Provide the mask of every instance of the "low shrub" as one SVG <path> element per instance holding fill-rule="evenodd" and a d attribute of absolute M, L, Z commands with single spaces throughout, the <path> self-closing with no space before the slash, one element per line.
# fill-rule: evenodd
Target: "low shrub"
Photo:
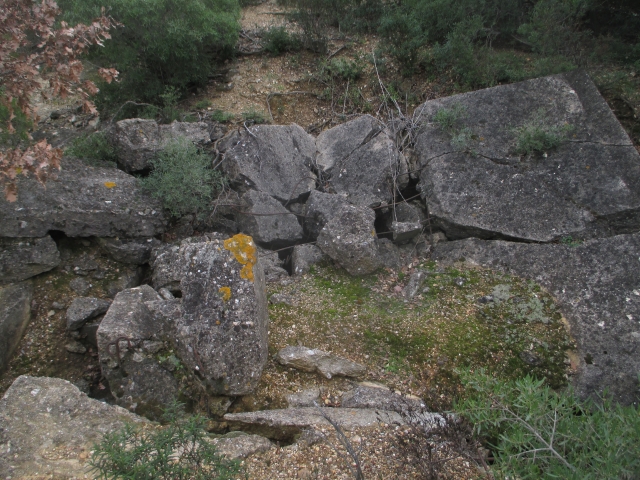
<path fill-rule="evenodd" d="M 336 80 L 353 82 L 359 79 L 365 70 L 362 64 L 356 61 L 349 60 L 342 58 L 333 58 L 326 62 L 323 62 L 320 66 L 320 77 L 326 81 Z"/>
<path fill-rule="evenodd" d="M 537 111 L 531 120 L 520 127 L 514 129 L 513 131 L 516 136 L 515 145 L 515 153 L 519 155 L 531 155 L 535 153 L 544 153 L 559 146 L 566 137 L 572 130 L 571 125 L 551 125 L 546 122 L 544 109 Z"/>
<path fill-rule="evenodd" d="M 106 435 L 100 444 L 94 445 L 94 451 L 89 463 L 100 479 L 163 480 L 231 480 L 236 478 L 239 468 L 237 462 L 225 460 L 217 454 L 216 448 L 209 442 L 204 431 L 206 419 L 200 416 L 183 416 L 180 404 L 176 403 L 168 408 L 165 414 L 166 428 L 154 429 L 128 424 L 120 430 Z"/>
<path fill-rule="evenodd" d="M 495 459 L 492 469 L 498 478 L 536 479 L 541 478 L 560 478 L 568 480 L 611 479 L 632 480 L 640 477 L 640 408 L 636 406 L 623 407 L 615 404 L 605 395 L 600 401 L 579 401 L 572 391 L 555 392 L 542 381 L 529 376 L 513 381 L 497 380 L 480 370 L 474 373 L 467 371 L 459 372 L 468 396 L 456 404 L 455 411 L 464 416 L 474 424 L 476 433 L 484 436 L 493 450 Z"/>
<path fill-rule="evenodd" d="M 225 112 L 221 110 L 216 110 L 211 113 L 211 118 L 215 121 L 216 121 L 220 123 L 226 123 L 231 121 L 234 119 L 234 115 L 231 113 Z"/>
<path fill-rule="evenodd" d="M 248 125 L 255 124 L 262 124 L 267 123 L 267 120 L 263 113 L 258 111 L 252 108 L 250 110 L 242 113 L 243 122 L 247 123 Z"/>
<path fill-rule="evenodd" d="M 70 146 L 65 149 L 65 154 L 79 158 L 84 160 L 91 164 L 99 164 L 103 162 L 108 163 L 117 163 L 117 156 L 115 148 L 109 142 L 104 132 L 96 132 L 91 134 L 85 135 L 77 138 L 72 142 Z"/>
<path fill-rule="evenodd" d="M 292 52 L 299 51 L 302 47 L 302 43 L 298 36 L 287 31 L 285 27 L 273 27 L 263 33 L 264 50 L 272 55 L 276 56 L 288 52 Z"/>
<path fill-rule="evenodd" d="M 217 170 L 211 169 L 212 159 L 208 154 L 200 150 L 186 138 L 182 137 L 167 144 L 164 148 L 151 162 L 153 169 L 148 177 L 142 179 L 142 184 L 154 197 L 158 198 L 173 217 L 178 217 L 189 214 L 193 214 L 200 219 L 208 210 L 216 194 L 222 190 L 226 184 L 224 176 Z"/>

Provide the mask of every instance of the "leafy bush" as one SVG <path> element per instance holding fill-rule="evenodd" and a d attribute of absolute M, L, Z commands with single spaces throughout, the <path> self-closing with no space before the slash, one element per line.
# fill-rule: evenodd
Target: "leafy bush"
<path fill-rule="evenodd" d="M 384 51 L 393 57 L 400 65 L 404 74 L 412 74 L 417 68 L 418 54 L 420 50 L 426 42 L 426 34 L 423 30 L 418 18 L 412 13 L 400 8 L 396 8 L 381 18 L 378 30 L 378 33 L 386 40 L 384 48 Z"/>
<path fill-rule="evenodd" d="M 152 430 L 129 424 L 120 430 L 106 435 L 100 444 L 95 445 L 93 455 L 89 462 L 99 479 L 164 480 L 230 480 L 235 478 L 239 469 L 236 462 L 225 460 L 218 455 L 214 446 L 208 441 L 204 430 L 206 419 L 200 416 L 181 416 L 181 405 L 175 404 L 170 406 L 165 414 L 165 420 L 169 422 L 168 426 L 158 430 Z"/>
<path fill-rule="evenodd" d="M 155 197 L 160 199 L 166 209 L 175 217 L 191 214 L 201 217 L 208 209 L 216 193 L 222 190 L 226 184 L 224 178 L 220 172 L 211 168 L 212 161 L 210 156 L 204 152 L 198 150 L 188 139 L 181 137 L 169 143 L 151 162 L 153 169 L 148 177 L 142 180 L 143 186 Z"/>
<path fill-rule="evenodd" d="M 302 42 L 297 36 L 288 32 L 285 27 L 272 27 L 263 34 L 264 46 L 264 50 L 273 55 L 279 55 L 286 52 L 290 52 L 299 51 L 302 47 Z"/>
<path fill-rule="evenodd" d="M 211 107 L 212 103 L 211 100 L 207 99 L 205 99 L 198 101 L 194 106 L 195 108 L 199 110 L 203 110 L 208 108 Z"/>
<path fill-rule="evenodd" d="M 537 479 L 542 478 L 559 478 L 568 480 L 609 479 L 640 479 L 640 408 L 636 406 L 623 407 L 604 397 L 601 403 L 590 401 L 580 402 L 570 390 L 557 394 L 542 382 L 529 376 L 515 381 L 501 381 L 486 375 L 482 370 L 475 373 L 459 372 L 469 394 L 467 398 L 456 405 L 455 410 L 475 424 L 475 431 L 489 439 L 496 460 L 492 468 L 499 478 Z"/>
<path fill-rule="evenodd" d="M 572 127 L 568 125 L 549 125 L 545 120 L 545 111 L 542 109 L 535 113 L 533 119 L 522 126 L 513 130 L 516 136 L 515 154 L 524 155 L 530 155 L 534 153 L 543 153 L 560 145 L 567 135 L 572 131 Z"/>
<path fill-rule="evenodd" d="M 326 80 L 330 81 L 331 80 L 354 81 L 360 78 L 364 71 L 363 65 L 356 61 L 352 61 L 341 58 L 333 58 L 327 62 L 323 62 L 320 67 L 320 76 Z"/>
<path fill-rule="evenodd" d="M 82 136 L 75 139 L 70 146 L 65 149 L 65 154 L 85 160 L 89 160 L 89 163 L 98 163 L 102 162 L 113 163 L 117 162 L 117 156 L 115 148 L 109 142 L 104 132 L 98 132 Z"/>
<path fill-rule="evenodd" d="M 239 0 L 121 0 L 60 0 L 59 3 L 64 12 L 64 21 L 91 20 L 105 3 L 110 15 L 125 26 L 113 31 L 111 41 L 101 48 L 93 48 L 91 56 L 94 63 L 115 68 L 121 73 L 121 82 L 102 85 L 97 100 L 98 106 L 104 109 L 115 108 L 126 99 L 152 103 L 157 102 L 167 86 L 174 87 L 181 95 L 188 87 L 205 85 L 211 72 L 220 58 L 230 55 L 236 42 L 239 29 Z"/>
<path fill-rule="evenodd" d="M 242 113 L 242 117 L 244 122 L 248 124 L 260 124 L 267 123 L 267 119 L 265 117 L 263 113 L 258 111 L 252 108 L 250 110 Z"/>
<path fill-rule="evenodd" d="M 213 120 L 221 123 L 225 123 L 229 122 L 233 120 L 234 116 L 232 113 L 228 113 L 221 110 L 216 110 L 212 112 L 211 117 Z"/>

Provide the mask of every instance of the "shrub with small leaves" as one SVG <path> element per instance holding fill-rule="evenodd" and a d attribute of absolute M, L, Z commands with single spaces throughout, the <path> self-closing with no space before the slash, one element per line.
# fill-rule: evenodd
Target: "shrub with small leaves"
<path fill-rule="evenodd" d="M 65 154 L 79 158 L 84 160 L 88 163 L 94 165 L 99 165 L 102 163 L 117 163 L 117 156 L 115 148 L 109 142 L 104 132 L 96 132 L 91 134 L 82 136 L 75 139 L 70 146 L 65 149 Z"/>
<path fill-rule="evenodd" d="M 622 406 L 614 404 L 605 394 L 601 401 L 579 401 L 571 390 L 556 393 L 542 381 L 529 376 L 513 381 L 497 380 L 480 370 L 473 373 L 466 371 L 459 372 L 468 392 L 467 398 L 456 405 L 455 410 L 475 424 L 475 432 L 487 438 L 494 452 L 495 460 L 492 469 L 497 478 L 539 479 L 544 478 L 557 478 L 565 480 L 613 479 L 628 480 L 640 478 L 640 408 L 636 406 Z"/>
<path fill-rule="evenodd" d="M 223 175 L 217 170 L 211 168 L 212 161 L 210 156 L 196 147 L 192 142 L 185 138 L 181 137 L 167 144 L 164 148 L 151 162 L 153 170 L 149 176 L 141 181 L 143 185 L 154 197 L 159 198 L 164 206 L 172 216 L 177 217 L 188 214 L 195 214 L 198 218 L 207 212 L 216 194 L 224 188 L 226 181 Z"/>
<path fill-rule="evenodd" d="M 269 53 L 275 56 L 288 52 L 294 52 L 302 49 L 302 43 L 298 36 L 287 31 L 285 27 L 273 27 L 263 33 L 264 50 Z"/>
<path fill-rule="evenodd" d="M 120 430 L 106 435 L 100 444 L 95 445 L 93 455 L 89 462 L 93 471 L 97 473 L 99 479 L 162 480 L 230 480 L 235 478 L 239 469 L 237 462 L 226 460 L 218 455 L 215 448 L 208 440 L 204 430 L 206 419 L 200 416 L 183 416 L 182 407 L 178 402 L 168 407 L 164 417 L 168 425 L 160 429 L 146 428 L 129 424 Z"/>
<path fill-rule="evenodd" d="M 520 127 L 513 129 L 516 137 L 515 153 L 519 155 L 531 155 L 535 153 L 544 153 L 559 146 L 566 137 L 574 128 L 569 125 L 549 125 L 545 120 L 545 111 L 543 109 L 537 111 L 531 120 Z"/>

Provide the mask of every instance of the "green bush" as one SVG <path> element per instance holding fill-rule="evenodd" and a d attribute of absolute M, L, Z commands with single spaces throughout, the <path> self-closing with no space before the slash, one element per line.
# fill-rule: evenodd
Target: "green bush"
<path fill-rule="evenodd" d="M 220 123 L 226 123 L 231 121 L 234 119 L 234 115 L 231 113 L 225 112 L 221 110 L 216 110 L 211 113 L 211 118 L 215 121 L 216 121 Z"/>
<path fill-rule="evenodd" d="M 362 64 L 356 61 L 352 61 L 341 58 L 333 58 L 326 62 L 323 62 L 320 66 L 320 77 L 327 81 L 336 80 L 353 82 L 361 77 L 364 71 L 364 68 Z"/>
<path fill-rule="evenodd" d="M 545 120 L 546 116 L 543 108 L 535 113 L 532 119 L 520 127 L 514 129 L 514 133 L 516 137 L 515 153 L 519 155 L 531 155 L 535 153 L 544 153 L 559 146 L 562 142 L 572 130 L 571 125 L 563 125 L 561 126 L 548 124 Z"/>
<path fill-rule="evenodd" d="M 412 13 L 400 8 L 396 8 L 382 17 L 378 29 L 378 33 L 386 40 L 384 44 L 384 52 L 388 54 L 398 62 L 404 74 L 410 74 L 416 71 L 418 67 L 418 56 L 419 50 L 423 47 L 426 42 L 426 35 L 417 17 Z"/>
<path fill-rule="evenodd" d="M 250 110 L 242 113 L 242 118 L 244 123 L 251 124 L 262 124 L 267 123 L 267 119 L 265 117 L 263 113 L 258 111 L 252 108 Z"/>
<path fill-rule="evenodd" d="M 70 146 L 65 149 L 65 154 L 79 158 L 87 161 L 91 164 L 99 164 L 103 162 L 110 163 L 117 163 L 117 156 L 115 148 L 109 142 L 104 132 L 95 132 L 95 133 L 84 135 L 73 140 Z"/>
<path fill-rule="evenodd" d="M 273 55 L 278 55 L 289 52 L 299 51 L 302 47 L 302 43 L 298 36 L 288 32 L 285 27 L 272 27 L 263 34 L 264 50 Z"/>
<path fill-rule="evenodd" d="M 103 67 L 112 67 L 120 71 L 121 80 L 110 84 L 102 83 L 96 102 L 100 109 L 115 109 L 125 100 L 136 100 L 140 102 L 157 103 L 168 85 L 182 95 L 188 87 L 205 85 L 217 62 L 222 58 L 231 54 L 237 40 L 239 12 L 238 0 L 59 0 L 59 4 L 64 13 L 63 19 L 71 24 L 81 21 L 86 22 L 97 16 L 102 6 L 107 6 L 107 13 L 124 25 L 111 32 L 113 38 L 102 47 L 93 48 L 90 55 L 93 62 Z"/>
<path fill-rule="evenodd" d="M 223 189 L 226 183 L 224 178 L 220 172 L 211 168 L 212 160 L 210 156 L 204 152 L 198 150 L 196 146 L 186 138 L 182 137 L 171 142 L 151 161 L 152 169 L 150 175 L 142 180 L 142 185 L 155 197 L 160 199 L 163 205 L 175 218 L 188 214 L 194 214 L 199 219 L 207 212 L 216 194 Z"/>
<path fill-rule="evenodd" d="M 481 370 L 475 373 L 459 372 L 467 391 L 467 398 L 457 403 L 454 409 L 475 424 L 475 431 L 487 438 L 494 452 L 495 460 L 492 469 L 498 478 L 538 479 L 543 478 L 556 478 L 565 480 L 636 479 L 640 477 L 640 408 L 636 406 L 623 407 L 615 404 L 605 396 L 600 403 L 592 401 L 579 401 L 571 390 L 556 393 L 542 382 L 528 376 L 515 381 L 503 381 L 490 377 Z"/>
<path fill-rule="evenodd" d="M 94 445 L 94 452 L 89 463 L 100 479 L 160 480 L 231 480 L 235 478 L 239 470 L 237 462 L 225 460 L 218 455 L 215 448 L 208 440 L 204 431 L 206 419 L 200 416 L 183 417 L 180 404 L 174 404 L 168 408 L 164 419 L 170 423 L 166 427 L 156 430 L 128 424 L 120 430 L 106 435 L 100 444 Z"/>

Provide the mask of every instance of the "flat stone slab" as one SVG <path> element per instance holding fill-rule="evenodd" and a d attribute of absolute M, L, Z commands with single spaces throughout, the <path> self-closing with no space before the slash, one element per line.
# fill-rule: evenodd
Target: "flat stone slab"
<path fill-rule="evenodd" d="M 19 282 L 50 270 L 54 268 L 60 264 L 60 256 L 56 244 L 48 234 L 47 236 L 40 238 L 0 238 L 0 284 Z"/>
<path fill-rule="evenodd" d="M 240 432 L 232 432 L 220 438 L 215 439 L 211 442 L 217 447 L 217 453 L 229 459 L 243 459 L 255 454 L 263 453 L 274 447 L 274 444 L 267 438 L 257 435 L 238 434 Z"/>
<path fill-rule="evenodd" d="M 232 430 L 240 430 L 260 435 L 277 440 L 290 440 L 305 428 L 312 427 L 332 428 L 330 424 L 322 415 L 317 407 L 299 407 L 286 409 L 227 414 L 223 417 Z M 404 424 L 402 417 L 396 412 L 372 409 L 327 408 L 321 410 L 345 430 L 349 430 L 360 427 L 372 427 L 381 423 L 388 424 Z"/>
<path fill-rule="evenodd" d="M 235 183 L 236 189 L 243 193 L 248 189 L 254 189 L 268 194 L 281 202 L 294 201 L 315 188 L 316 177 L 311 169 L 315 155 L 315 138 L 304 131 L 300 126 L 293 124 L 288 126 L 276 125 L 267 125 L 253 126 L 222 141 L 225 145 L 230 143 L 222 167 L 231 181 Z"/>
<path fill-rule="evenodd" d="M 87 461 L 95 443 L 100 442 L 104 435 L 124 427 L 125 423 L 138 423 L 146 421 L 118 406 L 113 406 L 90 398 L 69 382 L 61 379 L 41 377 L 19 376 L 0 400 L 0 475 L 4 478 L 53 478 L 63 480 L 91 478 Z"/>
<path fill-rule="evenodd" d="M 107 237 L 150 237 L 163 233 L 167 224 L 160 203 L 142 190 L 136 178 L 115 168 L 91 167 L 76 159 L 63 158 L 61 171 L 57 172 L 57 179 L 50 178 L 44 187 L 33 178 L 20 178 L 18 182 L 18 200 L 12 203 L 7 202 L 4 198 L 0 199 L 0 237 L 45 237 L 51 229 L 63 232 L 70 237 L 86 237 L 90 236 Z"/>
<path fill-rule="evenodd" d="M 0 373 L 4 372 L 21 339 L 30 319 L 31 313 L 31 303 L 33 296 L 33 284 L 31 280 L 22 282 L 0 286 Z"/>
<path fill-rule="evenodd" d="M 418 134 L 415 148 L 421 169 L 419 186 L 432 219 L 452 239 L 474 236 L 487 239 L 514 239 L 539 242 L 548 242 L 567 236 L 586 238 L 632 232 L 640 229 L 640 155 L 589 77 L 584 72 L 572 72 L 463 94 L 427 102 L 416 110 L 415 120 L 423 125 Z M 516 129 L 536 122 L 540 125 L 569 130 L 559 147 L 525 157 L 515 153 L 518 134 Z M 436 120 L 436 114 L 443 109 L 461 112 L 450 131 L 445 131 Z M 466 145 L 461 145 L 453 139 L 466 129 Z"/>
<path fill-rule="evenodd" d="M 289 366 L 307 372 L 318 372 L 325 377 L 329 379 L 335 376 L 357 377 L 366 374 L 366 368 L 362 365 L 342 357 L 325 352 L 321 350 L 308 348 L 301 346 L 289 346 L 280 350 L 275 357 L 278 362 L 285 366 Z"/>
<path fill-rule="evenodd" d="M 80 328 L 89 320 L 106 312 L 109 308 L 112 302 L 110 300 L 106 300 L 90 297 L 78 297 L 73 300 L 66 313 L 67 323 L 67 330 L 76 330 Z"/>
<path fill-rule="evenodd" d="M 466 262 L 534 280 L 551 293 L 563 315 L 568 321 L 577 344 L 577 374 L 572 381 L 580 397 L 597 396 L 607 389 L 616 401 L 626 404 L 640 401 L 640 392 L 637 374 L 640 370 L 640 234 L 630 234 L 589 241 L 574 247 L 559 244 L 539 245 L 473 239 L 437 244 L 432 258 L 447 264 L 462 259 Z"/>

